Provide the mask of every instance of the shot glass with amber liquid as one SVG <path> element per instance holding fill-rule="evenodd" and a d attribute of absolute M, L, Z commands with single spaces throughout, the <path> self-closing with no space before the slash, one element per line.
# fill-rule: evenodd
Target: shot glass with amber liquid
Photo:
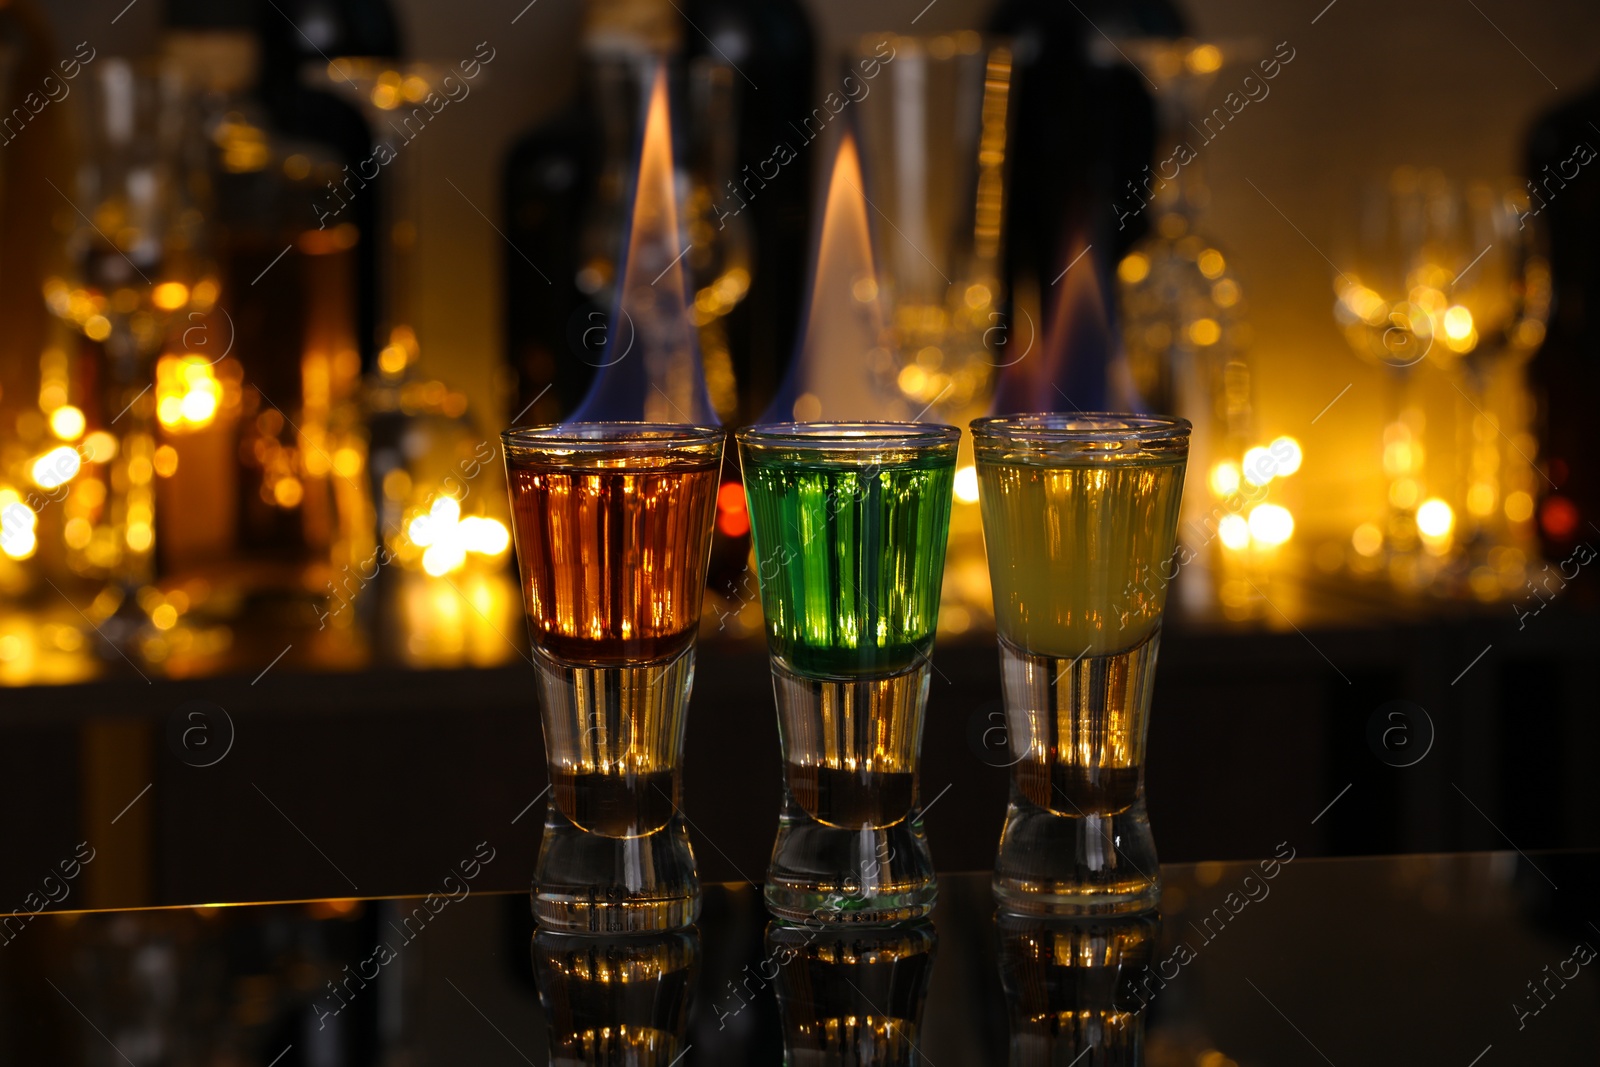
<path fill-rule="evenodd" d="M 535 870 L 534 911 L 540 923 L 554 929 L 615 932 L 677 928 L 693 921 L 698 909 L 698 876 L 680 804 L 685 715 L 694 672 L 694 641 L 706 578 L 724 434 L 719 428 L 655 424 L 579 423 L 511 430 L 503 434 L 517 556 L 535 663 L 552 797 Z"/>
<path fill-rule="evenodd" d="M 993 885 L 1002 909 L 1035 913 L 1124 913 L 1152 908 L 1160 897 L 1158 861 L 1144 802 L 1146 737 L 1167 586 L 1142 580 L 1165 565 L 1174 552 L 1190 425 L 1180 418 L 1076 413 L 979 419 L 972 423 L 986 550 L 991 576 L 1012 769 L 1010 800 Z"/>

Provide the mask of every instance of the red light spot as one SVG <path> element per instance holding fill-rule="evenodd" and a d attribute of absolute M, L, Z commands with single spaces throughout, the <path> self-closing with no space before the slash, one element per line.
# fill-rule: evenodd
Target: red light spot
<path fill-rule="evenodd" d="M 1556 540 L 1563 541 L 1569 539 L 1576 531 L 1580 518 L 1577 506 L 1565 497 L 1552 495 L 1546 498 L 1541 509 L 1540 522 L 1546 534 Z"/>
<path fill-rule="evenodd" d="M 742 485 L 736 482 L 727 482 L 720 486 L 717 499 L 719 510 L 732 513 L 745 511 L 746 507 L 744 492 Z M 744 527 L 748 529 L 748 522 Z"/>
<path fill-rule="evenodd" d="M 750 530 L 750 524 L 747 514 L 742 510 L 736 511 L 724 511 L 717 520 L 717 528 L 724 534 L 730 537 L 741 537 Z"/>

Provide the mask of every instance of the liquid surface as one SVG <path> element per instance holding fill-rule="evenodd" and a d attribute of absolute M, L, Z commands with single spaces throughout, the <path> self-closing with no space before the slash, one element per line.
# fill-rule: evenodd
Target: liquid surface
<path fill-rule="evenodd" d="M 1182 457 L 1140 458 L 1046 467 L 1023 461 L 979 460 L 981 505 L 998 633 L 1025 651 L 1058 656 L 1101 655 L 1133 647 L 1159 626 L 1174 547 L 1184 468 Z"/>
<path fill-rule="evenodd" d="M 611 663 L 660 659 L 681 652 L 692 640 L 699 619 L 708 563 L 719 468 L 717 464 L 650 466 L 650 457 L 630 457 L 628 468 L 543 465 L 513 458 L 509 470 L 515 536 L 532 641 L 550 654 L 566 661 Z"/>
<path fill-rule="evenodd" d="M 811 816 L 826 824 L 847 828 L 856 828 L 866 825 L 882 828 L 899 823 L 908 815 L 915 797 L 916 774 L 907 772 L 860 771 L 790 763 L 788 767 L 788 783 L 795 800 Z"/>
<path fill-rule="evenodd" d="M 938 614 L 954 474 L 954 450 L 874 469 L 821 462 L 774 461 L 746 448 L 742 459 L 770 651 L 796 672 L 816 677 L 848 677 L 906 669 L 928 654 Z"/>
<path fill-rule="evenodd" d="M 671 818 L 678 799 L 674 773 L 667 771 L 616 774 L 596 773 L 572 773 L 558 771 L 552 775 L 552 794 L 558 809 L 577 826 L 589 832 L 616 838 L 640 837 L 661 830 Z"/>

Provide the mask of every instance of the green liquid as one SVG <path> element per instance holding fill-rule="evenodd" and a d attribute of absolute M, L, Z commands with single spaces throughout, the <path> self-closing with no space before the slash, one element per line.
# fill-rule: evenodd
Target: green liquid
<path fill-rule="evenodd" d="M 770 651 L 791 671 L 814 677 L 852 677 L 899 672 L 916 664 L 930 651 L 938 613 L 954 473 L 955 448 L 869 467 L 871 457 L 843 461 L 787 451 L 781 458 L 747 446 L 741 453 Z"/>

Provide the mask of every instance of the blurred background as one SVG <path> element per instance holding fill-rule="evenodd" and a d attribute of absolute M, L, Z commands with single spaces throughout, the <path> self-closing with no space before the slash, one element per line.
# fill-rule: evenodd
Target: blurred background
<path fill-rule="evenodd" d="M 1560 955 L 1485 931 L 1487 923 L 1580 899 L 1593 862 L 1549 855 L 1598 845 L 1600 460 L 1592 423 L 1600 333 L 1600 103 L 1593 6 L 1577 1 L 1166 0 L 767 0 L 2 0 L 0 30 L 0 808 L 9 813 L 0 877 L 0 1044 L 18 1061 L 271 1063 L 385 1062 L 402 1014 L 453 1036 L 491 1016 L 534 1043 L 526 899 L 547 789 L 504 485 L 500 430 L 569 418 L 617 355 L 631 224 L 664 208 L 638 176 L 641 156 L 668 161 L 682 247 L 637 281 L 682 286 L 710 406 L 724 423 L 840 415 L 965 421 L 988 412 L 1131 409 L 1182 414 L 1196 425 L 1178 551 L 1124 592 L 1169 594 L 1149 759 L 1149 811 L 1170 876 L 1169 913 L 1204 909 L 1282 841 L 1307 858 L 1511 849 L 1539 857 L 1423 857 L 1293 868 L 1306 890 L 1234 958 L 1263 981 L 1309 929 L 1373 1001 L 1320 1030 L 1354 1035 L 1404 1002 L 1431 1023 L 1467 1011 Z M 739 471 L 724 472 L 688 733 L 685 806 L 707 882 L 759 879 L 771 847 L 781 768 Z M 988 870 L 1005 806 L 1008 758 L 974 472 L 961 459 L 922 770 L 929 839 L 942 872 Z M 353 898 L 422 894 L 486 847 L 474 905 L 453 907 L 427 949 L 427 1014 L 364 998 L 336 1041 L 313 1037 L 317 999 L 404 908 Z M 1176 996 L 1165 1063 L 1304 1062 L 1294 1034 L 1278 1046 L 1217 982 L 1209 1032 Z M 945 881 L 940 1005 L 974 1002 L 955 977 L 994 973 L 982 877 Z M 706 990 L 760 952 L 755 891 L 708 892 L 708 943 Z M 1411 960 L 1471 960 L 1473 995 L 1402 968 L 1377 987 L 1363 941 L 1411 944 L 1421 929 L 1435 940 Z M 995 982 L 979 979 L 993 1017 L 963 1051 L 979 1063 L 1003 1040 Z M 172 911 L 38 920 L 20 912 L 163 906 Z M 1292 1012 L 1346 1011 L 1318 984 Z M 661 71 L 668 105 L 648 130 L 646 94 Z M 486 1027 L 473 1051 L 474 1063 L 511 1055 Z M 767 1003 L 747 1024 L 771 1047 L 778 1025 Z M 117 1039 L 81 1028 L 73 997 Z M 225 913 L 216 904 L 311 901 Z"/>
<path fill-rule="evenodd" d="M 1593 747 L 1600 460 L 1589 424 L 1597 352 L 1600 94 L 1584 5 L 1163 2 L 854 4 L 536 0 L 10 3 L 0 6 L 0 520 L 0 723 L 6 799 L 38 810 L 9 845 L 21 883 L 66 842 L 109 831 L 83 891 L 101 906 L 329 896 L 350 888 L 287 824 L 364 870 L 362 891 L 402 892 L 491 816 L 519 835 L 493 878 L 525 886 L 537 832 L 544 779 L 500 457 L 500 430 L 569 417 L 608 360 L 640 151 L 671 149 L 684 252 L 662 268 L 682 276 L 711 404 L 725 424 L 844 411 L 960 422 L 991 411 L 1135 408 L 1185 415 L 1196 424 L 1180 551 L 1140 584 L 1172 590 L 1152 741 L 1150 807 L 1165 858 L 1191 860 L 1263 855 L 1278 819 L 1319 817 L 1304 849 L 1329 854 L 1593 845 L 1600 837 L 1600 789 L 1585 763 Z M 690 731 L 687 801 L 709 878 L 761 869 L 778 800 L 777 751 L 742 492 L 732 467 L 724 475 Z M 928 818 L 935 852 L 952 870 L 987 867 L 1004 802 L 1005 746 L 974 474 L 961 462 L 922 788 L 952 793 Z M 645 94 L 658 68 L 667 74 L 670 128 L 645 130 Z"/>

